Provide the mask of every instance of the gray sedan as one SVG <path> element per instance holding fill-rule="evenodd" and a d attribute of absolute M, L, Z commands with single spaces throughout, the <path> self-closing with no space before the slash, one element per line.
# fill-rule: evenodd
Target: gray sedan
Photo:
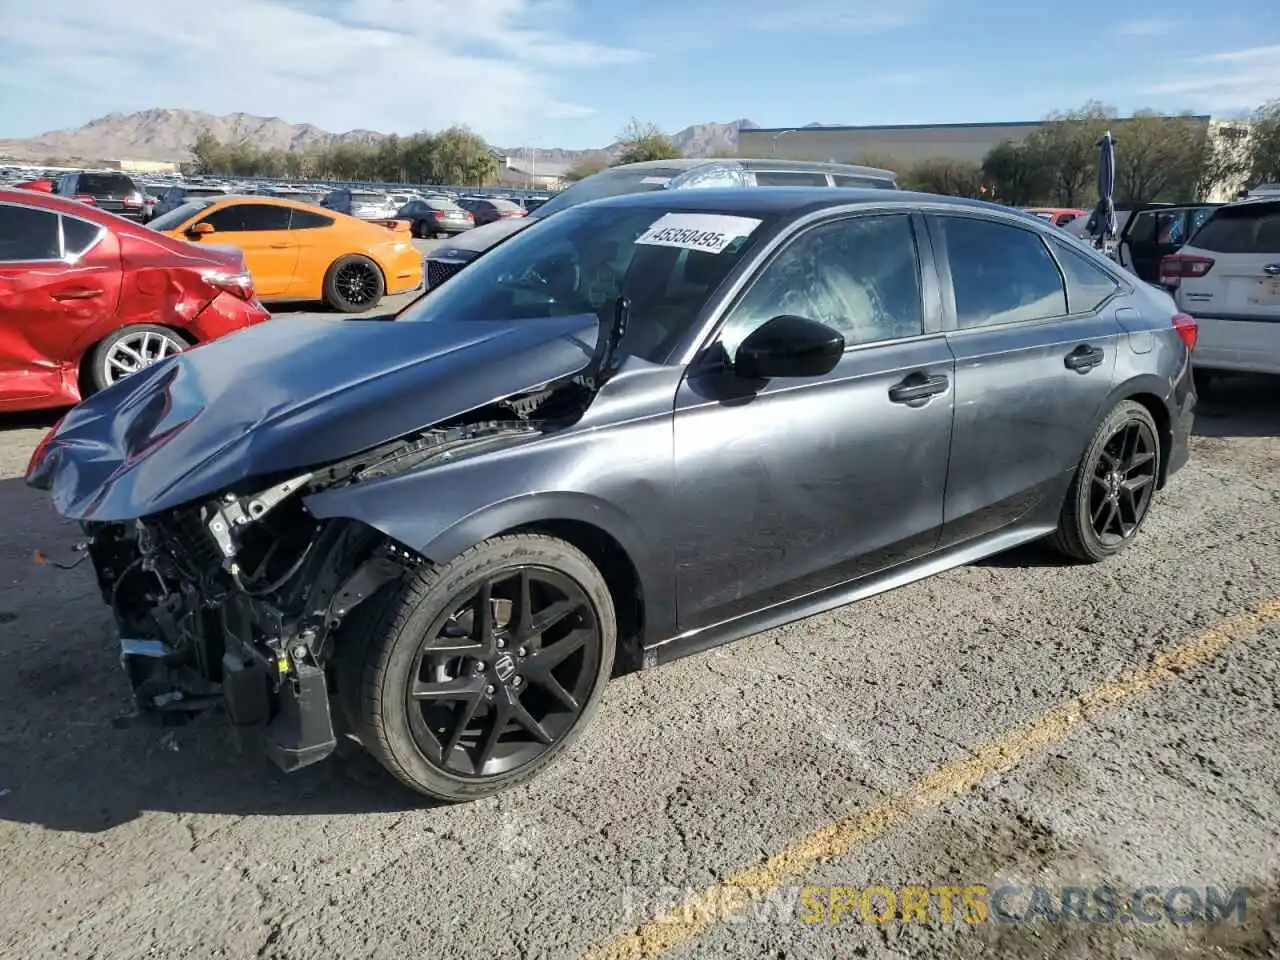
<path fill-rule="evenodd" d="M 616 671 L 647 668 L 1045 537 L 1070 561 L 1103 562 L 1135 541 L 1157 493 L 1186 461 L 1195 397 L 1189 362 L 1198 331 L 1168 297 L 1048 225 L 996 206 L 899 191 L 778 188 L 662 191 L 584 203 L 509 239 L 388 323 L 278 319 L 157 363 L 73 409 L 34 454 L 27 481 L 50 491 L 59 513 L 85 523 L 91 557 L 124 639 L 122 655 L 142 715 L 177 718 L 215 707 L 264 734 L 269 755 L 287 770 L 325 758 L 336 744 L 331 704 L 362 745 L 411 788 L 449 802 L 483 797 L 526 781 L 553 760 L 587 723 Z"/>

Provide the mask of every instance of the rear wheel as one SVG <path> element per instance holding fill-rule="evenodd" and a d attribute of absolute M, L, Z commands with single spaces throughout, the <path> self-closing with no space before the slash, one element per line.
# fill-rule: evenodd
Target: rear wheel
<path fill-rule="evenodd" d="M 366 749 L 400 780 L 423 795 L 449 802 L 479 799 L 530 780 L 577 736 L 594 714 L 615 659 L 616 627 L 612 600 L 602 576 L 585 555 L 565 542 L 539 534 L 496 537 L 469 550 L 445 566 L 422 569 L 359 609 L 343 630 L 338 653 L 338 693 L 351 726 Z"/>
<path fill-rule="evenodd" d="M 363 255 L 349 255 L 340 258 L 332 264 L 326 276 L 324 286 L 324 297 L 327 304 L 333 309 L 341 312 L 356 313 L 372 308 L 380 301 L 385 292 L 385 285 L 381 271 L 375 262 Z"/>
<path fill-rule="evenodd" d="M 1114 408 L 1099 427 L 1078 467 L 1067 496 L 1053 540 L 1055 547 L 1068 556 L 1084 562 L 1098 562 L 1121 551 L 1135 538 L 1148 514 L 1159 475 L 1161 454 L 1156 424 L 1147 409 L 1135 401 L 1123 401 Z"/>
<path fill-rule="evenodd" d="M 99 343 L 91 354 L 87 373 L 88 385 L 94 393 L 156 362 L 186 349 L 187 343 L 171 329 L 153 324 L 139 324 L 124 327 L 114 332 Z"/>

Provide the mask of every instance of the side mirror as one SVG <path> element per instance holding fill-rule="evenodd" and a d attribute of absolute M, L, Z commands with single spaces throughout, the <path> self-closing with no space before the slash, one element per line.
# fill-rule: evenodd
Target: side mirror
<path fill-rule="evenodd" d="M 749 334 L 739 345 L 733 364 L 734 371 L 740 376 L 752 379 L 822 376 L 835 368 L 845 349 L 845 339 L 839 332 L 824 324 L 796 315 L 782 315 L 773 318 Z"/>
<path fill-rule="evenodd" d="M 211 224 L 207 222 L 200 222 L 191 226 L 186 232 L 189 236 L 196 237 L 208 235 L 215 232 L 215 227 Z"/>

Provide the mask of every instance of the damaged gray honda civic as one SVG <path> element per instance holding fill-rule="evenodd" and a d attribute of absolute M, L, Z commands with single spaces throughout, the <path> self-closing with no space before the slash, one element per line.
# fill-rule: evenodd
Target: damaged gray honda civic
<path fill-rule="evenodd" d="M 479 798 L 528 781 L 571 743 L 595 712 L 610 676 L 653 666 L 1045 537 L 1075 561 L 1100 562 L 1133 542 L 1166 480 L 1186 462 L 1195 399 L 1190 362 L 1198 328 L 1167 296 L 1051 226 L 997 205 L 899 191 L 711 188 L 610 198 L 573 208 L 517 234 L 396 316 L 370 319 L 277 319 L 157 362 L 73 408 L 37 447 L 26 479 L 81 525 L 104 600 L 114 612 L 139 714 L 173 722 L 216 708 L 233 724 L 260 729 L 268 756 L 287 771 L 324 759 L 349 735 L 413 790 L 450 802 Z"/>

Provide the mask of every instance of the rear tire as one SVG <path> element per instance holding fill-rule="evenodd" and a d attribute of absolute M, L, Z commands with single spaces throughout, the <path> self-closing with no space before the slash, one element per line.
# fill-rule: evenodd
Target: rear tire
<path fill-rule="evenodd" d="M 186 349 L 188 345 L 180 335 L 170 328 L 154 324 L 133 324 L 116 330 L 101 341 L 88 357 L 88 363 L 83 380 L 91 393 L 101 390 L 149 365 Z"/>
<path fill-rule="evenodd" d="M 339 699 L 350 726 L 366 750 L 403 783 L 421 794 L 447 803 L 475 800 L 521 785 L 534 777 L 579 735 L 594 715 L 613 666 L 616 648 L 616 621 L 612 599 L 604 579 L 587 557 L 570 544 L 542 534 L 499 536 L 475 546 L 444 566 L 422 568 L 380 592 L 354 612 L 338 641 L 336 667 Z"/>
<path fill-rule="evenodd" d="M 1061 512 L 1057 531 L 1051 536 L 1054 547 L 1067 556 L 1080 562 L 1095 563 L 1119 553 L 1135 538 L 1148 514 L 1160 473 L 1161 455 L 1158 429 L 1150 413 L 1138 402 L 1126 400 L 1118 404 L 1101 423 L 1078 465 Z"/>
<path fill-rule="evenodd" d="M 374 261 L 362 255 L 349 255 L 341 257 L 330 266 L 324 281 L 324 300 L 330 308 L 343 313 L 358 313 L 374 308 L 385 294 L 385 283 L 381 270 Z"/>

